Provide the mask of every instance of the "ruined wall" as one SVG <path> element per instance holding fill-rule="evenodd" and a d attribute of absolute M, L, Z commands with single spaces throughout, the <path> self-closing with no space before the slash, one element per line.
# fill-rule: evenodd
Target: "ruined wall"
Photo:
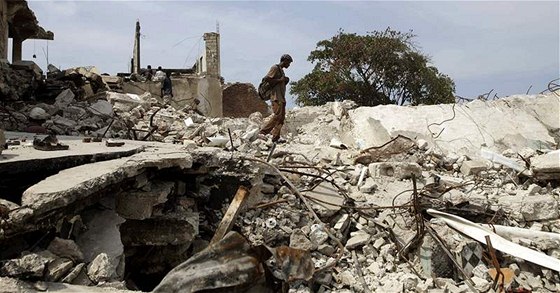
<path fill-rule="evenodd" d="M 218 33 L 212 33 L 205 33 L 204 36 L 205 46 L 205 50 L 203 56 L 202 65 L 203 65 L 200 73 L 219 77 L 221 73 L 220 64 L 220 37 Z"/>
<path fill-rule="evenodd" d="M 223 117 L 222 92 L 221 82 L 219 77 L 212 77 L 208 76 L 199 78 L 198 87 L 198 97 L 202 99 L 202 104 L 208 103 L 208 116 L 213 117 Z"/>
<path fill-rule="evenodd" d="M 177 108 L 181 108 L 188 104 L 190 104 L 194 98 L 200 98 L 208 103 L 208 116 L 213 117 L 222 117 L 222 92 L 220 80 L 215 77 L 194 77 L 178 78 L 172 78 L 173 89 L 174 97 L 171 105 Z M 124 92 L 136 94 L 140 95 L 146 92 L 150 92 L 153 96 L 160 97 L 161 82 L 151 82 L 125 82 L 122 87 Z"/>
<path fill-rule="evenodd" d="M 242 117 L 246 117 L 255 112 L 261 112 L 265 117 L 268 113 L 268 104 L 260 99 L 254 86 L 249 83 L 235 83 L 225 87 L 223 90 L 222 105 L 223 103 L 223 117 L 232 117 L 237 118 Z"/>
<path fill-rule="evenodd" d="M 0 0 L 0 59 L 7 59 L 8 36 L 8 32 L 7 11 L 7 1 L 5 0 Z"/>

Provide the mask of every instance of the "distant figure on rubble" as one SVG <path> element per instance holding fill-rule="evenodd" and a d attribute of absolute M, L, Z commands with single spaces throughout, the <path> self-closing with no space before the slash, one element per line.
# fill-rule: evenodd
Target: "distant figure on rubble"
<path fill-rule="evenodd" d="M 152 67 L 151 69 L 151 65 L 148 65 L 146 70 L 144 71 L 143 75 L 146 79 L 146 81 L 151 81 L 154 73 Z"/>
<path fill-rule="evenodd" d="M 153 80 L 156 81 L 162 81 L 164 80 L 166 75 L 164 71 L 163 71 L 161 66 L 159 66 L 154 76 L 153 75 Z"/>
<path fill-rule="evenodd" d="M 172 82 L 170 77 L 171 73 L 167 72 L 165 77 L 162 83 L 161 92 L 161 96 L 165 104 L 169 104 L 170 103 L 173 96 L 172 86 Z"/>
<path fill-rule="evenodd" d="M 275 143 L 281 143 L 286 141 L 280 139 L 280 132 L 285 120 L 285 113 L 286 101 L 285 96 L 286 90 L 286 86 L 289 82 L 289 78 L 285 76 L 283 68 L 288 68 L 293 61 L 292 56 L 285 54 L 280 57 L 280 63 L 272 66 L 267 74 L 264 78 L 272 87 L 270 97 L 273 113 L 269 120 L 262 126 L 260 133 L 262 135 L 272 134 L 272 141 Z"/>

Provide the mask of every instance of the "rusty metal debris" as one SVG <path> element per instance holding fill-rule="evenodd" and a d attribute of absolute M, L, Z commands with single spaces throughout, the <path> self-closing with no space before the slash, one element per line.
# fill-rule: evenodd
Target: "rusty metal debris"
<path fill-rule="evenodd" d="M 375 162 L 383 161 L 393 155 L 402 153 L 407 151 L 416 146 L 415 142 L 409 138 L 399 134 L 397 136 L 386 143 L 380 146 L 371 147 L 366 149 L 362 150 L 358 156 L 354 161 L 355 164 L 358 163 L 366 165 Z"/>
<path fill-rule="evenodd" d="M 264 282 L 265 270 L 258 256 L 252 253 L 249 243 L 238 232 L 229 232 L 224 238 L 210 245 L 205 249 L 190 258 L 170 271 L 153 291 L 154 293 L 193 292 L 204 290 L 219 289 L 226 289 L 230 292 L 240 288 L 252 287 Z"/>

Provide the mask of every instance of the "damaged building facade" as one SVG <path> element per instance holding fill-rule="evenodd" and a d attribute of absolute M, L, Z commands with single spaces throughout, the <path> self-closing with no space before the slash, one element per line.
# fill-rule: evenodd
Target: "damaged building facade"
<path fill-rule="evenodd" d="M 203 35 L 205 46 L 204 52 L 197 60 L 195 66 L 191 69 L 176 69 L 168 68 L 163 70 L 172 72 L 173 95 L 172 104 L 178 108 L 191 104 L 196 99 L 200 100 L 204 108 L 204 114 L 213 117 L 221 117 L 223 113 L 222 108 L 222 80 L 220 68 L 220 37 L 218 33 L 210 32 Z M 125 81 L 122 85 L 122 90 L 126 93 L 138 94 L 139 95 L 149 92 L 154 96 L 160 96 L 161 81 Z M 140 71 L 140 46 L 138 34 L 135 39 L 134 56 L 132 63 L 132 72 L 136 71 Z"/>
<path fill-rule="evenodd" d="M 25 40 L 30 39 L 37 39 L 54 40 L 54 34 L 38 25 L 38 22 L 33 12 L 28 6 L 27 1 L 23 0 L 0 0 L 0 59 L 8 59 L 8 39 L 12 38 L 12 62 L 16 62 L 22 60 L 22 45 Z"/>

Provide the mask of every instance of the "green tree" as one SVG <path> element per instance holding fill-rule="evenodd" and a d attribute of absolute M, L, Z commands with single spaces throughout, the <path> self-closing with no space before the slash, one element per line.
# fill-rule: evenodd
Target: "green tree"
<path fill-rule="evenodd" d="M 425 104 L 450 103 L 454 101 L 455 84 L 447 75 L 441 73 L 434 67 L 428 65 L 429 58 L 417 50 L 411 40 L 416 36 L 410 32 L 404 33 L 388 28 L 384 31 L 375 31 L 362 36 L 352 33 L 345 33 L 341 30 L 332 39 L 319 41 L 316 49 L 310 53 L 308 60 L 315 64 L 314 69 L 308 74 L 298 81 L 291 83 L 291 94 L 296 95 L 296 103 L 301 106 L 308 105 L 320 105 L 330 101 L 354 100 L 360 106 L 373 106 L 381 104 L 410 104 L 414 105 Z"/>

